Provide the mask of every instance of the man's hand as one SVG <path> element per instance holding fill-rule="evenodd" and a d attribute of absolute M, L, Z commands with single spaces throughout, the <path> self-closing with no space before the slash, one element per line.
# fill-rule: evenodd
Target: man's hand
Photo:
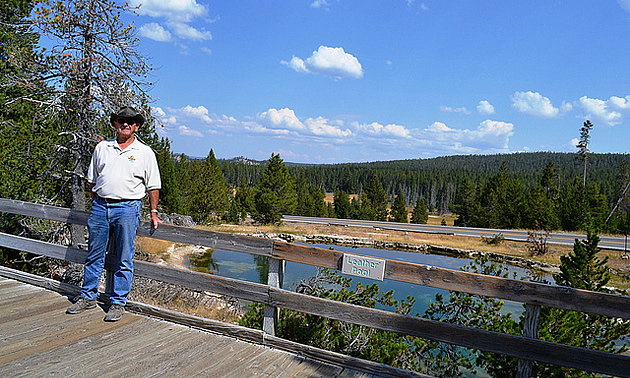
<path fill-rule="evenodd" d="M 159 189 L 155 189 L 153 190 L 148 191 L 149 199 L 149 203 L 151 211 L 151 219 L 153 226 L 154 229 L 157 229 L 159 224 L 164 223 L 159 219 L 157 211 L 159 198 Z"/>
<path fill-rule="evenodd" d="M 163 223 L 159 218 L 157 213 L 155 212 L 151 212 L 151 219 L 153 226 L 154 229 L 157 229 L 159 224 L 161 224 Z"/>

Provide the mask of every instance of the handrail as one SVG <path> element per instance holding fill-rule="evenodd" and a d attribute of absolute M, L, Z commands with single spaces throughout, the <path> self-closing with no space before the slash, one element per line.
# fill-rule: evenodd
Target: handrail
<path fill-rule="evenodd" d="M 524 303 L 577 311 L 627 319 L 630 318 L 630 297 L 559 286 L 479 274 L 421 264 L 385 259 L 386 263 L 385 278 L 397 281 Z M 138 235 L 163 240 L 251 254 L 266 256 L 277 259 L 332 269 L 340 269 L 340 262 L 343 256 L 343 252 L 320 248 L 293 244 L 253 237 L 168 225 L 162 225 L 156 230 L 152 228 L 150 222 L 142 221 L 138 229 Z M 87 224 L 87 212 L 0 198 L 0 211 L 9 213 L 83 225 Z"/>
<path fill-rule="evenodd" d="M 630 357 L 477 329 L 362 307 L 304 295 L 273 287 L 139 261 L 136 264 L 136 274 L 195 289 L 230 295 L 266 304 L 399 333 L 532 360 L 613 375 L 626 376 L 630 373 Z M 387 260 L 386 278 L 428 286 L 437 287 L 514 300 L 532 304 L 549 306 L 596 313 L 629 319 L 630 297 L 621 296 L 500 278 L 415 264 Z M 143 222 L 137 234 L 161 239 L 269 256 L 274 258 L 337 269 L 341 253 L 323 249 L 249 237 L 163 225 L 152 233 L 148 222 Z M 62 246 L 0 233 L 0 246 L 17 249 L 79 263 L 84 262 L 86 251 L 77 248 Z M 0 211 L 66 222 L 70 219 L 78 224 L 87 219 L 86 213 L 17 201 L 0 199 Z M 553 298 L 559 294 L 563 299 Z"/>

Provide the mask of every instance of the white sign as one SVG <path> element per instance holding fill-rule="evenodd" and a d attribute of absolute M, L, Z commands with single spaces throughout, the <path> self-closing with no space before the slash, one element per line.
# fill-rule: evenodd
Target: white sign
<path fill-rule="evenodd" d="M 363 256 L 348 254 L 344 254 L 342 264 L 342 273 L 355 276 L 373 279 L 383 281 L 385 268 L 385 260 L 377 259 Z"/>

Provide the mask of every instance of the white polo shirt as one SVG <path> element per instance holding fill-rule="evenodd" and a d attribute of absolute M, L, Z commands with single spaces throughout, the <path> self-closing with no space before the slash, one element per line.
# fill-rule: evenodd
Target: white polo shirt
<path fill-rule="evenodd" d="M 98 142 L 93 154 L 88 172 L 88 182 L 94 184 L 93 190 L 99 197 L 110 199 L 140 199 L 144 197 L 146 190 L 161 189 L 161 181 L 157 161 L 152 149 L 135 138 L 131 145 L 122 150 L 115 139 Z"/>

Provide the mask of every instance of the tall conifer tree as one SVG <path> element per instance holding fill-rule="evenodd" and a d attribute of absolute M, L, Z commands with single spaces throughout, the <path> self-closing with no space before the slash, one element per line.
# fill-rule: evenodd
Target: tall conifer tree
<path fill-rule="evenodd" d="M 425 199 L 419 196 L 415 206 L 412 212 L 411 223 L 418 224 L 427 224 L 428 220 L 428 214 Z"/>
<path fill-rule="evenodd" d="M 279 154 L 272 154 L 267 163 L 261 182 L 257 185 L 254 198 L 255 210 L 252 218 L 261 223 L 265 224 L 280 223 L 283 214 L 293 214 L 297 205 L 297 197 L 293 179 Z"/>
<path fill-rule="evenodd" d="M 189 184 L 190 190 L 186 205 L 188 209 L 188 214 L 192 216 L 197 222 L 207 222 L 212 220 L 213 218 L 222 216 L 229 208 L 231 190 L 227 185 L 218 164 L 212 148 L 208 155 L 197 168 Z"/>
<path fill-rule="evenodd" d="M 367 187 L 364 192 L 366 197 L 369 201 L 371 209 L 374 213 L 374 220 L 382 221 L 386 221 L 388 213 L 387 206 L 387 195 L 380 180 L 377 175 L 373 175 L 369 182 Z"/>
<path fill-rule="evenodd" d="M 402 223 L 408 223 L 409 219 L 405 196 L 401 189 L 399 190 L 393 204 L 391 212 L 390 221 Z"/>

